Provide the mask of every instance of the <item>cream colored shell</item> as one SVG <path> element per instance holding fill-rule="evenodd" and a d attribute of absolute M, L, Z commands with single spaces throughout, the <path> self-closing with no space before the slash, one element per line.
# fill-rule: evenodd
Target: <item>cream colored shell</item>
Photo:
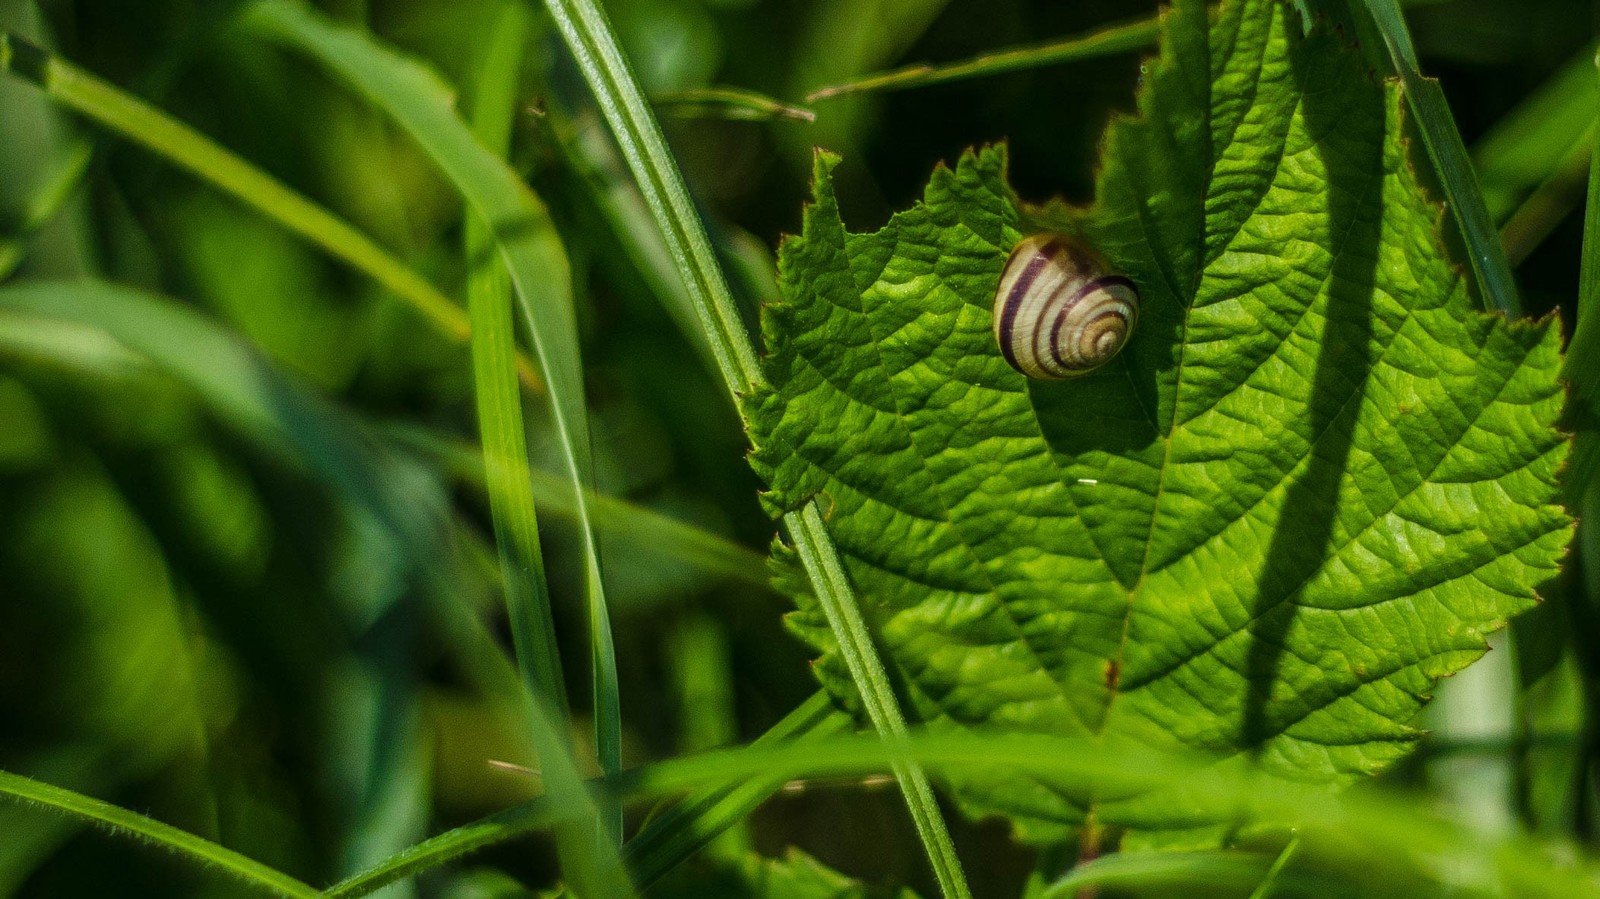
<path fill-rule="evenodd" d="M 1128 278 L 1110 273 L 1102 257 L 1079 240 L 1059 234 L 1044 234 L 1027 237 L 1015 247 L 1005 265 L 994 302 L 994 335 L 1007 362 L 1018 371 L 1036 379 L 1057 380 L 1083 375 L 1103 365 L 1120 351 L 1137 325 L 1139 300 L 1137 290 Z"/>

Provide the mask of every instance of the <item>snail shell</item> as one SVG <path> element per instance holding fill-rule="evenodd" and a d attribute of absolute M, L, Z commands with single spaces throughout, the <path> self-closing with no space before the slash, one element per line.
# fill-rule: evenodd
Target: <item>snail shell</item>
<path fill-rule="evenodd" d="M 1128 278 L 1109 272 L 1105 259 L 1081 241 L 1058 233 L 1028 236 L 1015 247 L 1006 263 L 994 301 L 994 334 L 1007 363 L 1030 378 L 1056 380 L 1084 375 L 1106 363 L 1122 349 L 1137 323 L 1139 300 L 1136 288 Z"/>

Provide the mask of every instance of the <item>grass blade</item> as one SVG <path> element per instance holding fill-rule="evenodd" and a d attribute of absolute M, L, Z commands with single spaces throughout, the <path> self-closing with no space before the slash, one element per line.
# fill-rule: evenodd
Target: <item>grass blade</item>
<path fill-rule="evenodd" d="M 749 814 L 784 785 L 784 778 L 760 778 L 736 786 L 706 790 L 685 799 L 650 820 L 624 848 L 624 854 L 641 889 L 646 888 Z M 849 717 L 835 709 L 827 694 L 818 692 L 753 742 L 754 747 L 778 745 L 793 740 L 817 739 L 843 733 L 853 727 Z"/>
<path fill-rule="evenodd" d="M 569 714 L 538 529 L 535 502 L 528 487 L 530 475 L 521 402 L 514 377 L 514 331 L 511 284 L 502 261 L 492 253 L 492 234 L 479 217 L 469 214 L 465 229 L 465 252 L 470 266 L 467 289 L 472 330 L 471 347 L 477 417 L 483 448 L 483 470 L 516 651 L 529 680 L 530 690 Z M 472 109 L 474 131 L 486 146 L 503 154 L 509 142 L 515 81 L 529 22 L 517 6 L 508 6 L 488 40 Z"/>
<path fill-rule="evenodd" d="M 236 198 L 367 275 L 413 307 L 424 319 L 446 336 L 465 342 L 470 326 L 465 312 L 426 280 L 388 254 L 361 231 L 183 123 L 10 32 L 0 30 L 0 70 L 41 87 L 50 98 L 93 121 L 140 144 Z M 522 362 L 523 381 L 534 390 L 540 384 L 529 363 Z M 70 168 L 62 173 L 58 190 L 68 190 L 73 183 Z"/>
<path fill-rule="evenodd" d="M 1593 128 L 1592 91 L 1595 45 L 1589 44 L 1503 117 L 1472 147 L 1472 158 L 1478 173 L 1487 209 L 1492 219 L 1501 223 L 1530 191 L 1556 171 L 1560 160 Z"/>
<path fill-rule="evenodd" d="M 734 401 L 764 380 L 751 343 L 736 312 L 728 286 L 671 152 L 605 17 L 591 0 L 548 0 L 546 4 L 588 82 L 680 270 L 726 386 Z M 808 572 L 839 645 L 850 648 L 843 653 L 875 729 L 886 740 L 898 742 L 906 732 L 905 720 L 815 502 L 785 517 L 785 523 Z M 920 837 L 946 897 L 963 897 L 971 895 L 926 774 L 915 763 L 902 760 L 894 766 Z"/>
<path fill-rule="evenodd" d="M 385 478 L 383 464 L 371 450 L 365 433 L 326 400 L 279 373 L 241 340 L 186 307 L 134 289 L 96 282 L 34 283 L 0 287 L 0 324 L 11 314 L 32 319 L 30 331 L 37 331 L 39 321 L 57 321 L 95 329 L 187 384 L 219 415 L 258 445 L 285 455 L 320 478 L 333 492 L 389 529 L 438 596 L 452 597 L 444 564 L 438 559 L 438 525 L 401 478 Z M 566 733 L 540 699 L 525 696 L 527 720 L 532 722 L 547 799 L 563 810 L 562 820 L 596 821 L 598 812 L 561 737 Z M 615 852 L 602 845 L 571 874 L 574 882 L 596 884 L 593 895 L 631 895 Z M 109 363 L 112 373 L 127 365 L 97 346 L 95 358 Z M 65 344 L 63 354 L 79 353 L 79 344 Z M 448 610 L 459 618 L 460 608 L 451 604 Z"/>
<path fill-rule="evenodd" d="M 815 89 L 805 97 L 808 103 L 865 93 L 907 89 L 987 76 L 1145 49 L 1155 44 L 1159 31 L 1159 22 L 1154 16 L 1102 28 L 1093 32 L 1056 41 L 983 54 L 970 60 L 938 66 L 923 64 L 909 66 Z"/>
<path fill-rule="evenodd" d="M 263 37 L 306 54 L 339 75 L 369 101 L 386 112 L 420 145 L 466 200 L 471 213 L 489 225 L 519 298 L 551 400 L 552 417 L 575 495 L 585 559 L 593 670 L 596 743 L 602 768 L 610 773 L 620 769 L 620 704 L 613 643 L 586 487 L 593 481 L 587 413 L 565 251 L 543 204 L 504 162 L 481 146 L 453 109 L 451 92 L 433 73 L 381 45 L 362 32 L 332 25 L 310 10 L 285 0 L 265 0 L 249 8 L 243 19 Z"/>
<path fill-rule="evenodd" d="M 1506 220 L 1501 232 L 1508 259 L 1512 265 L 1520 265 L 1555 229 L 1584 198 L 1596 130 L 1592 127 L 1585 131 L 1563 156 L 1553 164 L 1549 173 Z"/>
<path fill-rule="evenodd" d="M 655 553 L 690 564 L 711 575 L 725 577 L 762 590 L 772 589 L 765 556 L 719 535 L 620 498 L 591 492 L 588 499 L 597 525 L 608 536 L 627 543 L 640 552 Z M 484 454 L 472 444 L 418 428 L 389 426 L 384 429 L 387 436 L 422 453 L 448 469 L 450 475 L 481 488 L 486 488 Z M 575 502 L 567 479 L 539 469 L 530 469 L 527 473 L 535 507 L 560 516 L 575 516 Z"/>
<path fill-rule="evenodd" d="M 548 0 L 547 4 L 594 93 L 677 265 L 710 342 L 719 373 L 736 399 L 749 386 L 760 383 L 762 377 L 758 363 L 704 229 L 658 125 L 598 8 L 588 0 Z"/>
<path fill-rule="evenodd" d="M 323 895 L 319 890 L 294 878 L 218 844 L 161 822 L 93 798 L 9 772 L 0 771 L 0 796 L 45 808 L 169 850 L 198 867 L 214 869 L 239 885 L 257 892 L 295 899 L 310 899 Z"/>
<path fill-rule="evenodd" d="M 1407 102 L 1445 195 L 1446 204 L 1460 230 L 1483 302 L 1512 318 L 1520 317 L 1523 310 L 1505 251 L 1484 201 L 1477 177 L 1438 81 L 1422 76 L 1412 42 L 1397 0 L 1362 0 L 1383 37 L 1392 62 L 1404 85 Z"/>

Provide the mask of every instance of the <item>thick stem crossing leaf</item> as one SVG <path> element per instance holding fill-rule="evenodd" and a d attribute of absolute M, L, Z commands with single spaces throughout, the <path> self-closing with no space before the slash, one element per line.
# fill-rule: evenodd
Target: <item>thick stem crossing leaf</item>
<path fill-rule="evenodd" d="M 814 203 L 780 257 L 785 299 L 765 316 L 770 389 L 749 398 L 759 469 L 774 513 L 818 496 L 909 705 L 930 726 L 1071 734 L 1204 752 L 1311 782 L 1343 783 L 1385 767 L 1415 742 L 1414 718 L 1436 682 L 1483 654 L 1486 634 L 1535 601 L 1533 587 L 1558 567 L 1571 522 L 1555 502 L 1555 477 L 1567 444 L 1554 426 L 1562 403 L 1556 328 L 1477 313 L 1438 238 L 1438 210 L 1425 199 L 1406 155 L 1398 87 L 1377 82 L 1334 34 L 1300 35 L 1298 15 L 1273 0 L 1232 0 L 1213 15 L 1195 0 L 1176 4 L 1135 117 L 1112 123 L 1093 209 L 1022 209 L 1006 182 L 1004 148 L 988 148 L 934 173 L 923 202 L 869 235 L 847 233 L 838 216 L 828 154 L 818 156 Z M 1022 235 L 1049 226 L 1089 238 L 1138 286 L 1144 302 L 1139 330 L 1117 360 L 1082 380 L 1031 382 L 1007 366 L 992 340 L 990 304 L 1006 256 Z M 1054 836 L 1095 808 L 1100 819 L 1150 829 L 1192 826 L 1172 796 L 1113 802 L 980 772 L 957 785 L 969 809 L 1007 813 L 1034 836 Z M 821 679 L 844 702 L 854 701 L 826 634 L 780 547 L 780 581 L 801 601 L 795 629 L 824 651 Z"/>

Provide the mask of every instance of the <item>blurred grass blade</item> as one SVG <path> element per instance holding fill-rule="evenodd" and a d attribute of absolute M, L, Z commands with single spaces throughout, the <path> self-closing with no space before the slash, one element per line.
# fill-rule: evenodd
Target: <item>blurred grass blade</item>
<path fill-rule="evenodd" d="M 1584 199 L 1596 131 L 1590 126 L 1552 166 L 1548 174 L 1506 220 L 1501 230 L 1502 240 L 1510 265 L 1519 266 Z"/>
<path fill-rule="evenodd" d="M 214 870 L 250 891 L 297 899 L 310 899 L 323 895 L 320 891 L 285 874 L 227 848 L 177 828 L 102 801 L 9 772 L 0 771 L 0 795 L 55 811 L 167 849 L 189 864 L 194 870 Z"/>
<path fill-rule="evenodd" d="M 1118 853 L 1104 856 L 1078 866 L 1043 892 L 1040 899 L 1073 899 L 1094 888 L 1108 888 L 1117 892 L 1128 891 L 1138 894 L 1181 895 L 1184 888 L 1259 898 L 1243 891 L 1259 886 L 1271 873 L 1271 860 L 1267 857 L 1236 851 Z M 1337 885 L 1310 878 L 1280 877 L 1274 883 L 1292 888 L 1292 895 L 1338 895 L 1327 891 Z"/>
<path fill-rule="evenodd" d="M 562 721 L 570 717 L 530 481 L 524 422 L 513 369 L 515 341 L 511 284 L 504 260 L 493 251 L 494 237 L 489 225 L 470 208 L 465 223 L 465 255 L 469 266 L 468 295 L 473 334 L 471 344 L 478 423 L 483 442 L 485 478 L 508 611 L 517 653 L 533 695 L 560 709 Z M 504 4 L 485 43 L 471 108 L 472 130 L 487 149 L 503 158 L 509 149 L 515 95 L 523 50 L 529 34 L 529 19 L 522 5 Z M 568 821 L 554 830 L 564 872 L 592 868 L 585 833 Z M 604 813 L 605 825 L 621 831 L 620 805 Z M 580 886 L 593 885 L 593 873 L 567 874 Z M 540 744 L 537 751 L 541 759 L 559 748 Z"/>
<path fill-rule="evenodd" d="M 438 331 L 461 342 L 467 339 L 469 327 L 466 313 L 427 281 L 388 254 L 362 232 L 187 125 L 10 32 L 0 30 L 0 70 L 40 86 L 55 101 L 144 146 L 169 161 L 193 173 L 366 274 L 413 307 Z M 535 390 L 539 384 L 529 365 L 524 364 L 523 380 Z M 64 172 L 58 187 L 70 190 L 70 172 Z"/>
<path fill-rule="evenodd" d="M 725 577 L 762 590 L 772 590 L 765 556 L 706 530 L 620 498 L 592 492 L 588 495 L 596 523 L 603 533 L 642 552 L 654 553 L 692 565 L 709 574 Z M 388 426 L 383 429 L 388 437 L 423 453 L 446 467 L 451 475 L 481 488 L 486 487 L 484 454 L 472 444 L 418 428 Z M 567 479 L 538 469 L 527 471 L 535 507 L 556 515 L 574 516 L 575 502 Z"/>
<path fill-rule="evenodd" d="M 0 323 L 10 315 L 38 320 L 66 322 L 99 330 L 191 387 L 212 410 L 257 444 L 285 455 L 320 479 L 335 493 L 394 533 L 438 596 L 451 597 L 451 587 L 439 557 L 441 540 L 430 510 L 421 505 L 402 479 L 382 477 L 386 470 L 364 432 L 338 408 L 278 372 L 242 341 L 202 316 L 171 301 L 130 288 L 95 282 L 31 282 L 0 287 Z M 540 698 L 522 697 L 540 753 L 539 763 L 546 796 L 562 810 L 562 820 L 598 821 L 595 806 L 562 739 L 566 731 Z M 574 880 L 598 883 L 594 895 L 630 895 L 616 852 L 601 845 L 594 858 L 576 860 L 593 869 L 570 872 Z M 78 345 L 61 342 L 62 351 L 75 352 Z"/>
<path fill-rule="evenodd" d="M 522 409 L 514 374 L 515 342 L 511 285 L 502 260 L 492 252 L 492 234 L 479 217 L 469 213 L 465 225 L 465 251 L 468 262 L 468 306 L 472 329 L 471 348 L 477 417 L 483 448 L 483 469 L 513 638 L 530 680 L 530 688 L 569 715 L 533 496 L 529 489 L 530 474 Z M 509 143 L 516 78 L 529 23 L 518 6 L 507 6 L 486 43 L 472 111 L 473 128 L 484 145 L 503 154 Z"/>
<path fill-rule="evenodd" d="M 628 847 L 628 856 L 640 873 L 640 884 L 648 884 L 709 841 L 734 821 L 742 819 L 789 778 L 723 778 L 712 773 L 702 785 L 703 789 L 653 820 Z M 547 797 L 527 802 L 435 836 L 330 889 L 327 896 L 342 899 L 365 895 L 386 885 L 445 864 L 475 850 L 506 842 L 556 825 L 572 814 Z M 818 692 L 756 741 L 756 746 L 773 745 L 810 733 L 819 738 L 843 732 L 852 724 L 848 717 L 834 709 L 827 695 Z"/>
<path fill-rule="evenodd" d="M 413 547 L 433 547 L 436 539 L 425 531 L 418 512 L 407 507 L 407 497 L 396 494 L 378 478 L 362 435 L 330 404 L 281 375 L 237 337 L 193 311 L 164 298 L 135 289 L 101 282 L 30 282 L 0 287 L 0 311 L 41 319 L 62 321 L 97 329 L 189 385 L 218 414 L 261 445 L 284 454 L 320 478 L 327 487 L 392 530 L 415 541 Z"/>
<path fill-rule="evenodd" d="M 1591 43 L 1501 118 L 1472 148 L 1472 159 L 1477 170 L 1487 210 L 1492 220 L 1502 223 L 1535 186 L 1549 179 L 1578 142 L 1591 139 L 1594 121 L 1592 100 L 1595 45 Z"/>
<path fill-rule="evenodd" d="M 586 488 L 593 481 L 588 420 L 566 253 L 542 202 L 503 161 L 484 149 L 453 110 L 451 92 L 433 73 L 377 43 L 362 31 L 334 26 L 309 9 L 284 0 L 264 0 L 248 9 L 244 19 L 265 37 L 309 55 L 341 76 L 369 101 L 389 114 L 426 152 L 466 200 L 471 215 L 481 218 L 492 232 L 521 302 L 551 401 L 552 417 L 576 499 L 585 562 L 594 684 L 594 714 L 597 748 L 602 769 L 612 773 L 620 769 L 620 704 L 613 642 Z"/>
<path fill-rule="evenodd" d="M 919 64 L 815 89 L 805 99 L 809 103 L 862 93 L 905 89 L 987 76 L 1145 49 L 1155 44 L 1159 31 L 1158 18 L 1149 17 L 1099 29 L 1093 32 L 1061 40 L 985 54 L 963 62 L 938 65 Z"/>
<path fill-rule="evenodd" d="M 749 121 L 770 121 L 784 119 L 805 122 L 815 122 L 815 113 L 804 107 L 787 104 L 757 92 L 738 88 L 713 87 L 682 90 L 655 94 L 650 98 L 657 110 L 665 115 L 687 118 L 713 118 Z"/>
<path fill-rule="evenodd" d="M 784 778 L 759 778 L 734 786 L 705 790 L 682 800 L 650 820 L 624 848 L 624 855 L 641 889 L 645 889 L 735 824 L 742 821 L 786 783 Z M 849 716 L 835 709 L 831 700 L 824 692 L 817 692 L 751 744 L 757 747 L 778 745 L 794 740 L 815 739 L 843 734 L 854 726 Z"/>
<path fill-rule="evenodd" d="M 1569 506 L 1576 509 L 1591 496 L 1596 471 L 1600 466 L 1600 152 L 1591 154 L 1582 249 L 1576 324 L 1564 361 L 1563 374 L 1571 388 L 1566 425 L 1576 432 L 1573 451 L 1564 475 L 1563 488 Z M 1600 128 L 1600 57 L 1591 62 L 1588 93 L 1591 114 Z M 1586 532 L 1594 527 L 1594 519 L 1583 513 L 1581 526 Z"/>
<path fill-rule="evenodd" d="M 22 262 L 27 239 L 50 222 L 80 184 L 94 155 L 94 146 L 90 140 L 74 137 L 55 163 L 55 167 L 26 204 L 19 222 L 10 229 L 10 233 L 0 237 L 0 282 L 9 277 Z"/>
<path fill-rule="evenodd" d="M 1473 166 L 1438 81 L 1422 76 L 1398 0 L 1362 0 L 1378 27 L 1394 66 L 1404 84 L 1406 98 L 1418 130 L 1445 195 L 1446 204 L 1460 230 L 1483 302 L 1514 319 L 1522 315 L 1521 303 L 1500 236 L 1487 211 Z"/>
<path fill-rule="evenodd" d="M 1570 847 L 1540 844 L 1515 835 L 1475 830 L 1446 820 L 1414 798 L 1359 790 L 1336 795 L 1318 787 L 1281 780 L 1256 770 L 1132 748 L 1114 753 L 1090 740 L 1039 736 L 922 733 L 912 735 L 897 749 L 870 735 L 837 737 L 681 757 L 627 772 L 614 786 L 635 799 L 659 798 L 686 790 L 726 791 L 750 780 L 855 777 L 884 771 L 907 753 L 932 769 L 950 772 L 1013 772 L 1070 790 L 1129 795 L 1179 791 L 1197 816 L 1296 829 L 1293 857 L 1311 860 L 1309 871 L 1334 863 L 1333 872 L 1359 865 L 1372 896 L 1439 895 L 1436 877 L 1460 894 L 1563 898 L 1594 895 L 1598 869 L 1592 856 L 1573 857 Z M 560 816 L 561 806 L 540 799 L 443 834 L 385 864 L 406 865 L 408 874 L 432 868 L 444 860 L 545 827 Z M 1185 857 L 1155 854 L 1080 868 L 1086 881 L 1147 866 L 1187 870 L 1229 883 L 1238 876 L 1238 896 L 1259 885 L 1274 865 L 1269 858 L 1238 853 L 1199 853 Z M 1324 895 L 1316 886 L 1348 886 L 1348 874 L 1337 884 L 1318 883 L 1287 868 L 1276 883 L 1292 893 Z"/>
<path fill-rule="evenodd" d="M 546 4 L 598 102 L 684 280 L 726 387 L 737 405 L 741 397 L 764 383 L 764 376 L 677 164 L 605 17 L 592 0 L 547 0 Z M 907 731 L 904 717 L 815 501 L 783 519 L 803 562 L 874 727 L 884 740 L 898 745 Z M 902 759 L 894 766 L 911 815 L 945 897 L 970 897 L 966 879 L 927 777 L 915 763 Z"/>

